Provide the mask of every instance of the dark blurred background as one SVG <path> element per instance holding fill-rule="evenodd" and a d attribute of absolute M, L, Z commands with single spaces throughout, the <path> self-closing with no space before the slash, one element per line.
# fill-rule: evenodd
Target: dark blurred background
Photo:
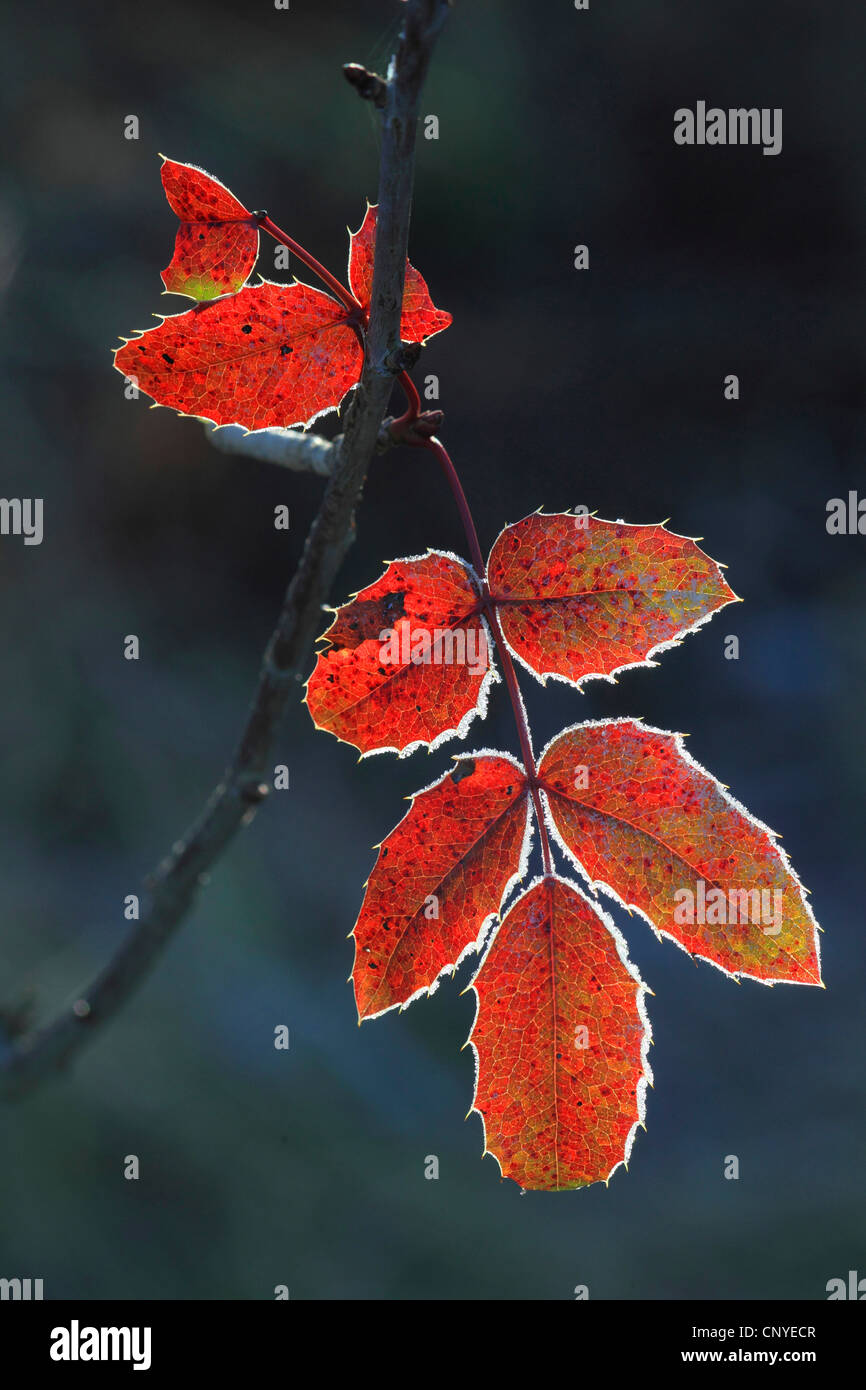
<path fill-rule="evenodd" d="M 584 1283 L 593 1298 L 824 1298 L 827 1279 L 866 1269 L 863 858 L 865 537 L 827 535 L 826 501 L 866 487 L 863 463 L 864 19 L 857 3 L 626 1 L 577 13 L 570 1 L 458 0 L 421 105 L 440 120 L 439 142 L 420 140 L 411 255 L 455 325 L 429 345 L 416 375 L 439 374 L 446 438 L 473 504 L 483 545 L 528 511 L 576 506 L 701 537 L 745 600 L 646 670 L 576 692 L 524 684 L 537 746 L 575 719 L 628 713 L 691 734 L 689 750 L 783 838 L 822 924 L 827 991 L 733 983 L 625 917 L 630 950 L 650 985 L 656 1083 L 628 1172 L 580 1193 L 523 1195 L 485 1158 L 472 1098 L 468 973 L 409 1010 L 357 1028 L 350 986 L 351 929 L 378 843 L 405 811 L 403 797 L 437 777 L 460 747 L 517 745 L 502 686 L 486 723 L 435 755 L 361 762 L 294 707 L 279 745 L 292 777 L 220 864 L 194 914 L 136 999 L 65 1080 L 0 1113 L 0 1276 L 43 1277 L 46 1297 L 268 1299 L 284 1283 L 294 1298 L 568 1299 Z M 84 986 L 123 933 L 122 901 L 189 822 L 222 769 L 244 717 L 261 653 L 322 489 L 320 481 L 214 452 L 198 424 L 126 399 L 110 355 L 120 336 L 184 305 L 159 296 L 176 226 L 160 189 L 158 152 L 205 166 L 338 270 L 377 178 L 377 124 L 340 75 L 345 60 L 384 68 L 400 22 L 397 0 L 291 0 L 291 9 L 190 0 L 134 6 L 44 4 L 7 6 L 0 87 L 7 152 L 0 191 L 4 358 L 1 494 L 45 498 L 44 544 L 0 543 L 0 632 L 3 644 L 0 1001 L 15 1005 L 32 989 L 42 1015 Z M 396 450 L 375 462 L 335 602 L 374 578 L 385 557 L 464 545 L 454 508 L 431 459 Z M 697 103 L 784 108 L 783 149 L 675 147 L 672 112 Z M 141 661 L 122 660 L 122 637 L 140 635 Z M 272 528 L 277 503 L 291 506 L 290 535 Z M 576 243 L 590 246 L 589 273 L 572 268 Z M 274 1051 L 273 1028 L 290 1026 L 290 1052 Z M 725 374 L 740 376 L 740 401 L 723 399 Z M 740 660 L 724 660 L 725 635 L 740 636 Z M 140 1181 L 122 1177 L 127 1154 L 140 1157 Z M 740 1157 L 740 1180 L 723 1179 L 727 1154 Z M 125 115 L 140 117 L 140 139 L 124 139 Z M 424 1180 L 429 1154 L 440 1158 L 440 1180 Z M 259 268 L 274 276 L 270 241 Z"/>

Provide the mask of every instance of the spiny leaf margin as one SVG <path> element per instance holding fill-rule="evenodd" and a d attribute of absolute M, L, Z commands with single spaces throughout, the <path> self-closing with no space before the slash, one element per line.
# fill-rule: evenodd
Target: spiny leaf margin
<path fill-rule="evenodd" d="M 636 1089 L 637 1117 L 627 1136 L 622 1159 L 615 1163 L 604 1180 L 606 1188 L 620 1165 L 627 1169 L 638 1128 L 646 1129 L 646 1091 L 655 1082 L 649 1059 L 649 1049 L 653 1042 L 652 1030 L 643 996 L 654 993 L 643 980 L 638 968 L 629 956 L 627 941 L 611 917 L 597 900 L 590 898 L 576 882 L 557 872 L 549 876 L 572 890 L 595 915 L 610 934 L 621 962 L 636 983 L 636 1007 L 643 1029 L 641 1048 L 642 1071 Z M 479 1015 L 481 1003 L 475 983 L 479 976 L 506 914 L 501 909 L 498 921 L 484 945 L 484 953 L 465 992 L 474 992 L 476 1004 L 475 1017 L 464 1047 L 471 1047 L 474 1060 L 473 1101 L 466 1118 L 476 1113 L 481 1121 L 483 1142 L 482 1158 L 489 1154 L 496 1161 L 502 1179 L 507 1177 L 494 1151 L 488 1148 L 486 1126 L 483 1114 L 477 1108 L 480 1059 L 473 1038 Z M 508 912 L 544 881 L 546 875 L 540 875 L 521 888 L 520 895 L 508 904 Z M 580 1188 L 558 1190 L 583 1190 L 596 1184 L 589 1183 Z"/>
<path fill-rule="evenodd" d="M 606 719 L 581 721 L 562 729 L 548 741 L 536 759 L 540 768 L 545 756 L 561 737 L 581 729 L 614 725 L 639 725 L 645 732 L 673 739 L 677 750 L 686 765 L 710 781 L 725 802 L 756 829 L 767 835 L 785 870 L 800 893 L 802 903 L 813 930 L 813 943 L 819 974 L 821 970 L 820 935 L 821 931 L 808 900 L 808 892 L 796 872 L 779 840 L 778 834 L 753 814 L 711 773 L 690 754 L 683 743 L 687 735 L 647 724 L 640 716 L 623 716 Z M 630 914 L 636 914 L 646 922 L 658 940 L 670 940 L 692 960 L 701 960 L 717 969 L 727 978 L 735 980 L 749 979 L 772 988 L 779 983 L 815 987 L 815 982 L 787 979 L 766 979 L 746 971 L 732 972 L 705 955 L 691 952 L 669 932 L 659 928 L 637 904 L 625 901 L 604 879 L 592 879 L 580 861 L 563 839 L 553 817 L 546 792 L 541 787 L 540 795 L 547 828 L 552 838 L 595 896 L 600 890 Z M 826 988 L 821 980 L 819 987 Z"/>
<path fill-rule="evenodd" d="M 487 915 L 481 924 L 476 939 L 466 945 L 453 962 L 447 963 L 429 985 L 421 986 L 406 1000 L 358 1018 L 358 1025 L 374 1020 L 396 1010 L 401 1013 L 420 998 L 433 996 L 446 976 L 452 978 L 463 961 L 473 954 L 485 950 L 492 927 L 500 921 L 510 905 L 508 901 L 526 877 L 536 828 L 534 810 L 527 790 L 525 794 L 526 808 L 526 820 L 517 869 L 505 886 L 497 910 Z M 452 756 L 452 762 L 459 763 L 486 758 L 497 758 L 511 763 L 520 776 L 526 778 L 522 763 L 510 753 L 492 749 L 484 748 Z M 389 836 L 407 821 L 416 799 L 440 786 L 454 772 L 451 768 L 431 783 L 408 796 L 410 807 L 399 822 L 388 832 Z M 357 920 L 347 938 L 353 940 L 355 949 L 352 971 L 346 983 L 352 984 L 358 958 L 356 934 Z M 384 840 L 372 847 L 381 851 Z M 365 893 L 370 880 L 369 876 L 363 885 Z"/>

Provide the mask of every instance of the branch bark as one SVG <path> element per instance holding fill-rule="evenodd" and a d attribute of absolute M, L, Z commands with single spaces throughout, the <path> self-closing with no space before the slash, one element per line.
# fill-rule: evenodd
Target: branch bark
<path fill-rule="evenodd" d="M 119 949 L 79 998 L 48 1023 L 0 1043 L 0 1096 L 8 1099 L 22 1096 L 68 1064 L 134 993 L 190 910 L 209 871 L 268 793 L 267 775 L 282 717 L 297 691 L 321 621 L 321 609 L 355 533 L 355 513 L 394 383 L 399 335 L 414 169 L 414 151 L 419 99 L 435 41 L 450 7 L 450 0 L 409 0 L 403 33 L 389 69 L 383 113 L 378 222 L 370 319 L 362 377 L 347 412 L 344 433 L 332 444 L 307 437 L 306 458 L 326 458 L 331 466 L 324 496 L 264 656 L 253 702 L 235 754 L 196 821 L 145 883 L 150 904 Z M 297 448 L 282 440 L 288 452 Z"/>
<path fill-rule="evenodd" d="M 317 434 L 294 430 L 273 428 L 250 432 L 239 425 L 220 427 L 205 425 L 205 432 L 210 443 L 220 452 L 240 455 L 261 461 L 270 462 L 293 471 L 308 471 L 328 478 L 333 472 L 334 443 Z"/>

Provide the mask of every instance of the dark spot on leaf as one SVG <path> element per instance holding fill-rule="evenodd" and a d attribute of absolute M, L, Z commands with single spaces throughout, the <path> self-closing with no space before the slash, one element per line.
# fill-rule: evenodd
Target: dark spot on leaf
<path fill-rule="evenodd" d="M 406 596 L 404 590 L 392 593 L 386 594 L 382 600 L 382 614 L 384 618 L 391 619 L 405 615 L 405 598 Z"/>
<path fill-rule="evenodd" d="M 459 784 L 459 782 L 474 774 L 476 765 L 474 759 L 469 759 L 460 761 L 452 774 L 452 780 L 454 784 Z"/>

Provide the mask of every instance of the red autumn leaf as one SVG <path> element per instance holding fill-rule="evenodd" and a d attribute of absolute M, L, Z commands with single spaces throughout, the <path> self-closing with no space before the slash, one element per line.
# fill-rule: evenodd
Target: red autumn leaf
<path fill-rule="evenodd" d="M 717 566 L 691 539 L 670 533 L 662 526 L 642 526 L 602 520 L 584 515 L 535 513 L 501 531 L 488 561 L 488 586 L 497 606 L 503 635 L 520 661 L 539 678 L 551 676 L 575 683 L 596 676 L 613 677 L 621 668 L 650 663 L 654 653 L 674 644 L 709 618 L 713 612 L 736 599 Z"/>
<path fill-rule="evenodd" d="M 573 885 L 557 876 L 538 880 L 515 902 L 492 937 L 472 982 L 479 1004 L 470 1040 L 478 1057 L 474 1106 L 485 1126 L 485 1150 L 496 1158 L 503 1174 L 530 1190 L 564 1190 L 608 1179 L 620 1162 L 627 1163 L 637 1125 L 643 1122 L 645 1089 L 652 1076 L 646 1059 L 651 1035 L 643 1004 L 643 984 L 614 925 Z"/>
<path fill-rule="evenodd" d="M 543 753 L 538 769 L 558 837 L 590 881 L 645 917 L 655 930 L 729 973 L 768 982 L 821 984 L 817 929 L 803 889 L 771 831 L 754 818 L 687 754 L 678 735 L 647 727 L 630 718 L 575 726 L 556 737 Z"/>
<path fill-rule="evenodd" d="M 502 531 L 491 552 L 486 579 L 503 633 L 518 656 L 537 674 L 555 674 L 576 681 L 638 663 L 661 645 L 671 645 L 735 597 L 715 564 L 691 541 L 658 528 L 592 520 L 589 531 L 580 524 L 590 519 L 537 513 Z M 445 652 L 412 660 L 412 641 L 438 626 L 469 639 L 482 628 L 477 588 L 467 579 L 468 565 L 455 557 L 440 556 L 436 561 L 394 562 L 382 578 L 344 607 L 326 637 L 330 644 L 311 678 L 310 710 L 315 723 L 358 747 L 362 753 L 387 750 L 405 752 L 466 730 L 462 721 L 470 711 L 484 713 L 484 702 L 466 679 L 466 663 L 458 654 L 455 673 L 443 681 L 443 666 L 456 664 Z M 393 629 L 399 658 L 381 661 L 379 633 Z M 410 578 L 391 572 L 393 565 L 411 566 Z M 403 610 L 405 584 L 410 583 L 409 607 Z M 444 596 L 441 587 L 443 569 L 449 580 Z"/>
<path fill-rule="evenodd" d="M 377 211 L 369 206 L 360 230 L 350 236 L 349 276 L 359 304 L 349 306 L 300 282 L 285 287 L 271 283 L 243 287 L 258 254 L 258 220 L 216 178 L 193 166 L 165 160 L 161 174 L 168 201 L 180 220 L 173 259 L 161 276 L 167 289 L 202 301 L 191 313 L 162 320 L 159 326 L 125 342 L 114 358 L 119 371 L 158 403 L 218 424 L 239 424 L 250 430 L 308 424 L 335 407 L 358 381 L 363 363 L 363 335 L 370 307 Z M 402 333 L 404 341 L 422 341 L 450 324 L 451 315 L 434 307 L 423 279 L 407 260 Z"/>
<path fill-rule="evenodd" d="M 434 308 L 427 285 L 420 273 L 407 261 L 406 265 L 400 339 L 407 342 L 421 342 L 449 326 L 452 321 L 451 313 Z M 377 224 L 377 206 L 368 205 L 364 220 L 358 232 L 350 234 L 349 279 L 352 292 L 368 313 L 370 306 L 373 278 L 375 239 Z"/>
<path fill-rule="evenodd" d="M 364 353 L 354 330 L 347 323 L 347 310 L 326 294 L 299 282 L 286 286 L 264 281 L 260 286 L 241 289 L 236 295 L 162 320 L 159 325 L 128 341 L 116 352 L 115 367 L 161 405 L 223 425 L 240 423 L 250 430 L 302 424 L 337 406 L 358 380 Z"/>
<path fill-rule="evenodd" d="M 389 562 L 382 577 L 338 609 L 307 686 L 307 704 L 315 724 L 358 748 L 364 754 L 389 750 L 407 754 L 420 746 L 434 747 L 452 736 L 464 737 L 473 716 L 485 713 L 488 688 L 497 675 L 490 662 L 486 624 L 478 612 L 479 596 L 472 572 L 459 558 L 431 550 L 426 556 Z"/>
<path fill-rule="evenodd" d="M 180 220 L 172 261 L 161 274 L 166 290 L 202 301 L 239 290 L 252 272 L 258 255 L 259 234 L 257 221 L 220 181 L 199 168 L 166 159 L 160 172 L 168 203 Z"/>
<path fill-rule="evenodd" d="M 527 788 L 521 768 L 506 755 L 488 754 L 458 760 L 455 770 L 413 797 L 409 812 L 382 844 L 353 934 L 355 939 L 354 987 L 359 1019 L 373 1017 L 435 989 L 440 975 L 476 947 L 512 883 L 523 874 L 528 846 Z"/>

